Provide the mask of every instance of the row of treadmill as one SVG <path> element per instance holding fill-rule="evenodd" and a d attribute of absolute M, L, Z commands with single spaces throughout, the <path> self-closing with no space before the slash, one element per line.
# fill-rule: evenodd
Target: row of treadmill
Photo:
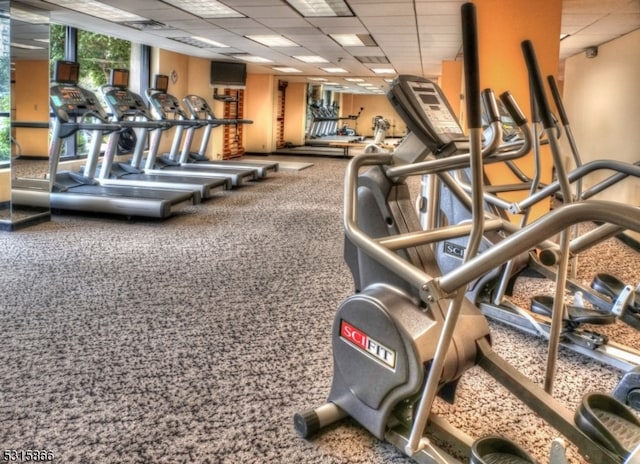
<path fill-rule="evenodd" d="M 454 404 L 459 381 L 474 367 L 478 367 L 571 443 L 588 463 L 601 464 L 640 464 L 640 352 L 637 341 L 626 346 L 598 332 L 599 325 L 624 324 L 633 337 L 640 328 L 640 287 L 603 272 L 594 276 L 589 286 L 572 276 L 571 263 L 582 252 L 627 230 L 640 232 L 640 207 L 593 198 L 596 194 L 630 176 L 640 177 L 639 164 L 602 160 L 582 164 L 574 153 L 577 167 L 566 172 L 558 137 L 560 126 L 550 108 L 545 89 L 549 86 L 567 137 L 571 137 L 568 120 L 552 78 L 545 84 L 541 77 L 533 43 L 524 40 L 521 45 L 532 91 L 533 121 L 528 121 L 509 92 L 502 93 L 498 101 L 489 89 L 480 93 L 475 4 L 466 2 L 461 9 L 465 79 L 465 96 L 468 132 L 466 136 L 438 84 L 418 76 L 399 75 L 388 90 L 388 98 L 411 131 L 391 154 L 379 149 L 353 158 L 346 170 L 344 196 L 345 260 L 353 277 L 355 292 L 339 305 L 330 331 L 333 354 L 333 378 L 325 405 L 294 414 L 294 425 L 299 435 L 308 438 L 348 416 L 379 439 L 387 441 L 419 463 L 535 464 L 532 454 L 517 443 L 518 435 L 474 437 L 432 410 L 436 396 Z M 612 392 L 574 392 L 580 403 L 575 412 L 553 396 L 557 360 L 567 349 L 605 364 L 620 374 L 620 381 Z M 529 379 L 493 350 L 489 320 L 495 320 L 548 341 L 545 384 Z M 547 185 L 539 182 L 539 171 L 528 177 L 513 162 L 532 151 L 539 160 L 541 144 L 549 144 L 557 178 Z M 517 278 L 533 276 L 553 282 L 553 295 L 534 296 L 528 308 L 517 306 L 511 298 Z M 504 163 L 520 182 L 510 186 L 493 187 L 487 183 L 482 166 L 492 163 Z M 564 440 L 552 440 L 544 450 L 550 464 L 567 464 Z M 555 201 L 556 207 L 536 220 L 527 219 L 531 206 L 541 201 Z M 612 174 L 587 190 L 580 187 L 585 175 L 602 169 Z M 518 189 L 529 191 L 524 201 L 506 202 L 498 193 Z M 416 203 L 406 178 L 420 175 L 423 187 Z M 522 216 L 520 225 L 510 222 L 507 212 Z M 585 231 L 575 226 L 582 223 L 591 224 Z"/>
<path fill-rule="evenodd" d="M 52 210 L 80 211 L 132 217 L 167 218 L 182 208 L 216 196 L 221 191 L 241 187 L 247 183 L 259 181 L 278 169 L 278 163 L 259 160 L 209 161 L 206 152 L 212 132 L 217 127 L 229 124 L 250 124 L 250 120 L 217 118 L 205 98 L 190 94 L 181 101 L 167 92 L 163 83 L 145 92 L 148 106 L 142 96 L 128 90 L 129 71 L 122 69 L 112 69 L 109 83 L 101 88 L 102 96 L 110 111 L 107 111 L 93 92 L 78 85 L 80 65 L 76 62 L 57 61 L 54 70 L 54 82 L 50 89 L 50 103 L 53 119 L 49 157 L 50 161 L 49 175 L 52 185 L 48 200 Z M 75 144 L 69 143 L 80 130 L 88 134 L 88 151 L 85 165 L 79 171 L 59 170 L 61 154 Z M 169 153 L 159 153 L 161 137 L 168 130 L 175 131 Z M 29 203 L 29 190 L 14 192 L 18 202 Z M 202 131 L 199 149 L 192 149 L 198 131 Z M 119 154 L 125 150 L 131 151 L 131 156 L 122 162 Z"/>

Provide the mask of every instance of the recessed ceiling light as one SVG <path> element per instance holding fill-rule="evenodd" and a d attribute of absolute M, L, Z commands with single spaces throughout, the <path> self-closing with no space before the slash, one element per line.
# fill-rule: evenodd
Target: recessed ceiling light
<path fill-rule="evenodd" d="M 245 61 L 255 63 L 269 63 L 273 62 L 272 60 L 262 57 L 248 54 L 244 54 L 240 53 L 238 54 L 230 54 L 231 57 Z"/>
<path fill-rule="evenodd" d="M 329 68 L 320 68 L 324 71 L 330 73 L 345 73 L 348 71 L 344 69 L 339 67 L 331 67 Z"/>
<path fill-rule="evenodd" d="M 206 38 L 197 36 L 191 37 L 168 37 L 172 40 L 183 43 L 200 48 L 227 48 L 230 46 Z"/>
<path fill-rule="evenodd" d="M 375 46 L 377 45 L 373 39 L 369 34 L 329 34 L 330 37 L 341 45 L 345 47 L 354 47 Z"/>
<path fill-rule="evenodd" d="M 240 17 L 244 17 L 244 15 L 233 9 L 215 0 L 163 0 L 163 1 L 186 11 L 192 14 L 200 17 L 206 19 Z"/>
<path fill-rule="evenodd" d="M 129 12 L 95 0 L 45 0 L 46 2 L 58 5 L 68 9 L 110 21 L 115 22 L 136 21 L 148 19 Z"/>
<path fill-rule="evenodd" d="M 377 74 L 395 74 L 396 72 L 394 69 L 390 68 L 373 68 L 370 70 Z"/>
<path fill-rule="evenodd" d="M 364 79 L 360 78 L 344 78 L 345 81 L 354 82 L 364 82 Z"/>
<path fill-rule="evenodd" d="M 303 16 L 308 17 L 349 16 L 354 16 L 347 4 L 342 0 L 287 0 L 287 2 Z"/>
<path fill-rule="evenodd" d="M 272 69 L 280 72 L 291 73 L 297 73 L 302 72 L 302 71 L 296 68 L 290 67 L 273 67 Z"/>
<path fill-rule="evenodd" d="M 247 35 L 245 37 L 270 47 L 297 47 L 299 45 L 283 36 L 279 35 Z"/>
<path fill-rule="evenodd" d="M 324 58 L 319 56 L 311 55 L 307 55 L 305 56 L 294 56 L 292 57 L 296 59 L 302 61 L 306 63 L 326 63 L 329 61 Z"/>
<path fill-rule="evenodd" d="M 309 77 L 308 80 L 311 81 L 319 81 L 324 82 L 328 80 L 326 78 L 316 77 Z"/>

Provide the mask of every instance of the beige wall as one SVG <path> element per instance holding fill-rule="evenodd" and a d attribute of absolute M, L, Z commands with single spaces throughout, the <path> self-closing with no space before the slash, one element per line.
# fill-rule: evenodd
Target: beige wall
<path fill-rule="evenodd" d="M 12 98 L 15 111 L 15 117 L 16 121 L 35 122 L 49 122 L 49 60 L 31 61 L 16 60 L 15 65 L 15 83 L 12 89 Z M 16 128 L 13 134 L 20 145 L 24 156 L 48 156 L 48 129 Z"/>
<path fill-rule="evenodd" d="M 0 172 L 0 203 L 10 201 L 10 197 L 11 177 L 10 169 L 2 169 Z"/>
<path fill-rule="evenodd" d="M 305 141 L 306 107 L 306 101 L 307 83 L 289 83 L 285 92 L 285 116 L 284 139 L 294 145 L 304 145 Z"/>
<path fill-rule="evenodd" d="M 640 31 L 639 29 L 616 40 L 600 46 L 597 58 L 589 59 L 583 53 L 566 60 L 564 86 L 564 101 L 571 127 L 583 162 L 599 159 L 613 159 L 632 163 L 640 160 L 640 93 L 638 89 L 640 73 Z M 634 205 L 640 205 L 640 180 L 633 178 L 620 183 L 601 193 L 597 198 L 619 201 Z M 608 171 L 591 175 L 585 181 L 585 187 L 592 185 L 608 175 Z"/>

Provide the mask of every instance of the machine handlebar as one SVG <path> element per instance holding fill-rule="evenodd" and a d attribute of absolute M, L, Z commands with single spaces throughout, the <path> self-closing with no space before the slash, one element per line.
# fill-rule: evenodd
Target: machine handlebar
<path fill-rule="evenodd" d="M 569 125 L 569 120 L 563 104 L 557 84 L 553 76 L 549 75 L 547 78 L 548 83 L 558 112 L 563 125 Z"/>
<path fill-rule="evenodd" d="M 538 63 L 533 45 L 530 40 L 524 40 L 521 44 L 530 79 L 530 83 L 532 90 L 535 102 L 537 106 L 539 119 L 545 129 L 553 129 L 555 126 L 547 97 L 544 88 Z"/>
<path fill-rule="evenodd" d="M 476 6 L 471 3 L 466 3 L 461 7 L 464 63 L 464 68 L 468 125 L 469 129 L 478 129 L 482 127 L 481 115 L 479 75 L 479 61 L 477 39 Z"/>

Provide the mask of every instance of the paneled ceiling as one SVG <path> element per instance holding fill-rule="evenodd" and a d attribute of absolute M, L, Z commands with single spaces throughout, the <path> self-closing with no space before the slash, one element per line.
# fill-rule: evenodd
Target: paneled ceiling
<path fill-rule="evenodd" d="M 12 9 L 46 14 L 52 22 L 108 34 L 133 41 L 190 55 L 212 59 L 236 60 L 240 57 L 255 56 L 271 61 L 262 64 L 248 63 L 248 72 L 275 74 L 291 82 L 324 77 L 325 83 L 335 83 L 338 91 L 363 92 L 383 88 L 386 80 L 398 73 L 414 74 L 432 77 L 439 75 L 442 61 L 459 58 L 461 41 L 459 12 L 462 0 L 345 0 L 353 15 L 337 17 L 304 17 L 284 0 L 220 0 L 223 4 L 235 10 L 239 17 L 204 19 L 188 6 L 181 8 L 172 5 L 173 0 L 105 0 L 101 2 L 136 15 L 127 25 L 77 11 L 43 0 L 12 0 Z M 561 60 L 584 51 L 588 47 L 600 45 L 640 28 L 640 0 L 563 0 Z M 12 25 L 12 43 L 41 46 L 35 39 L 48 37 L 47 26 L 14 21 Z M 245 37 L 249 35 L 274 35 L 284 36 L 294 43 L 284 47 L 267 46 Z M 371 41 L 367 46 L 342 46 L 331 37 L 335 34 L 357 34 Z M 46 51 L 11 47 L 14 59 L 23 59 Z M 319 56 L 327 61 L 323 63 L 305 63 L 296 57 Z M 367 88 L 344 78 L 361 78 L 374 86 Z M 392 69 L 394 74 L 376 74 L 375 68 Z M 215 40 L 226 47 L 204 43 L 201 39 Z M 295 68 L 298 72 L 277 71 L 274 67 Z M 342 68 L 345 72 L 333 73 L 321 68 Z M 77 5 L 88 1 L 62 0 Z M 186 4 L 201 3 L 195 0 Z"/>

